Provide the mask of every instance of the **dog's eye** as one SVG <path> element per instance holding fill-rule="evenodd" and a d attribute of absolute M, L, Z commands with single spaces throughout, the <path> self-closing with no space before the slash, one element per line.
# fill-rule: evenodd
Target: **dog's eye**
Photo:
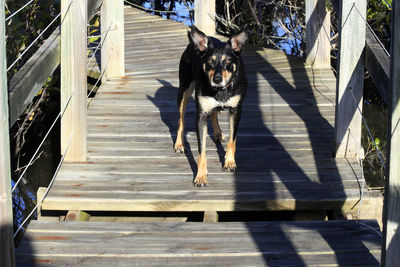
<path fill-rule="evenodd" d="M 214 59 L 210 58 L 210 60 L 209 58 L 207 62 L 212 65 L 214 63 Z"/>
<path fill-rule="evenodd" d="M 229 59 L 225 61 L 226 64 L 230 64 L 231 63 L 231 59 L 230 61 Z"/>

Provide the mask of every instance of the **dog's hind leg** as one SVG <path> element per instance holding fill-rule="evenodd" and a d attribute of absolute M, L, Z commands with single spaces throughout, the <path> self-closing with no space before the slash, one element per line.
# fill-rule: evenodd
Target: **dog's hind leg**
<path fill-rule="evenodd" d="M 178 128 L 176 141 L 174 147 L 175 152 L 178 153 L 183 153 L 184 151 L 184 124 L 185 126 L 184 120 L 186 107 L 189 100 L 193 92 L 194 88 L 193 82 L 192 82 L 187 89 L 181 89 L 180 87 L 178 98 L 179 115 Z"/>
<path fill-rule="evenodd" d="M 214 110 L 213 110 L 211 114 L 211 118 L 213 129 L 213 134 L 215 143 L 216 142 L 223 142 L 225 141 L 225 137 L 223 134 L 218 121 L 218 111 Z"/>

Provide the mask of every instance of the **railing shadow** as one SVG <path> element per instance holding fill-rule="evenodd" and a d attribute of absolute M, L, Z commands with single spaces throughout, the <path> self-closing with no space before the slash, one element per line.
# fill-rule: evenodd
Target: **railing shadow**
<path fill-rule="evenodd" d="M 237 153 L 239 171 L 237 175 L 237 192 L 241 192 L 240 177 L 240 172 L 262 171 L 268 177 L 276 174 L 277 180 L 288 192 L 295 199 L 294 210 L 302 210 L 314 200 L 335 199 L 335 209 L 340 210 L 344 203 L 346 196 L 339 171 L 333 156 L 334 147 L 330 146 L 329 149 L 321 149 L 325 142 L 332 143 L 334 136 L 334 128 L 324 117 L 323 112 L 319 106 L 304 64 L 292 59 L 288 59 L 289 65 L 287 70 L 281 69 L 277 70 L 271 63 L 255 51 L 247 53 L 247 74 L 249 82 L 248 94 L 243 110 L 243 122 L 251 111 L 252 125 L 256 125 L 258 129 L 253 129 L 246 134 L 257 133 L 258 142 L 273 144 L 274 149 L 278 151 L 279 161 L 283 166 L 276 162 L 267 155 L 272 152 L 267 150 L 258 152 L 259 154 L 246 155 L 240 144 L 241 135 L 249 130 L 242 126 L 239 126 L 238 148 Z M 291 122 L 279 121 L 285 118 L 285 113 L 279 108 L 279 102 L 269 101 L 273 106 L 269 109 L 265 109 L 265 84 L 262 90 L 259 85 L 263 80 L 267 81 L 274 93 L 288 105 L 290 109 L 304 124 L 306 139 L 309 138 L 311 149 L 309 155 L 298 155 L 287 149 L 291 149 L 290 145 L 282 144 L 279 129 L 270 129 L 265 115 L 269 113 L 271 118 L 278 120 L 271 125 L 280 125 L 285 128 L 285 123 Z M 277 199 L 283 197 L 280 188 L 267 192 L 259 192 L 267 199 Z M 287 244 L 289 251 L 296 252 L 296 247 L 291 246 L 290 238 L 282 228 L 279 233 L 281 240 Z M 335 253 L 337 264 L 341 265 L 349 262 L 341 253 Z M 320 233 L 332 250 L 336 252 L 337 245 L 331 239 Z M 254 241 L 259 244 L 260 251 L 263 247 L 263 241 L 256 232 L 253 236 Z M 298 255 L 294 260 L 297 266 L 306 266 L 306 262 Z M 255 163 L 250 160 L 254 157 L 258 159 L 258 165 L 263 168 L 247 168 Z M 270 264 L 271 258 L 266 255 L 264 259 L 266 264 Z M 237 201 L 240 209 L 241 196 L 238 195 Z M 368 249 L 358 240 L 360 248 Z M 315 166 L 315 172 L 309 170 L 309 166 Z M 287 80 L 290 75 L 293 79 L 292 84 Z M 297 182 L 292 182 L 291 177 L 295 178 Z M 289 133 L 292 131 L 287 129 L 285 131 Z M 284 77 L 282 72 L 286 72 Z"/>
<path fill-rule="evenodd" d="M 325 117 L 329 111 L 320 105 L 313 87 L 315 82 L 311 81 L 302 60 L 287 59 L 282 55 L 282 61 L 290 65 L 274 68 L 280 64 L 271 63 L 255 51 L 248 51 L 245 60 L 249 84 L 248 91 L 243 107 L 243 113 L 238 132 L 236 160 L 239 169 L 234 175 L 236 191 L 236 210 L 250 210 L 258 206 L 260 210 L 266 209 L 273 210 L 306 210 L 341 209 L 346 198 L 339 169 L 333 156 L 334 146 L 334 127 Z M 274 233 L 274 237 L 278 237 L 280 245 L 272 246 L 267 237 L 252 227 L 252 223 L 248 223 L 248 230 L 263 256 L 266 265 L 275 265 L 278 257 L 286 257 L 297 266 L 307 266 L 307 258 L 298 251 L 298 243 L 294 242 L 292 233 L 287 232 L 283 223 Z M 148 95 L 148 99 L 159 108 L 161 120 L 168 128 L 171 139 L 171 154 L 176 135 L 178 116 L 178 109 L 170 104 L 176 102 L 177 88 L 165 80 L 158 80 L 162 85 L 156 92 L 154 96 Z M 186 115 L 185 140 L 185 154 L 194 176 L 198 170 L 190 144 L 196 143 L 194 123 L 195 112 L 192 100 L 188 107 Z M 335 253 L 336 262 L 340 265 L 348 264 L 348 256 L 336 242 L 335 238 L 325 231 L 320 231 L 320 235 Z M 216 143 L 217 153 L 222 167 L 225 153 L 224 145 Z M 363 251 L 368 251 L 360 238 L 351 240 L 355 246 Z M 309 144 L 308 148 L 297 149 L 297 143 L 305 142 Z M 228 124 L 222 124 L 222 130 L 227 133 Z M 372 254 L 368 258 L 370 262 L 375 259 Z M 305 223 L 303 228 L 313 230 L 311 225 L 309 229 Z M 276 256 L 267 252 L 276 251 Z M 375 260 L 376 265 L 380 264 Z M 279 250 L 284 248 L 284 252 Z"/>

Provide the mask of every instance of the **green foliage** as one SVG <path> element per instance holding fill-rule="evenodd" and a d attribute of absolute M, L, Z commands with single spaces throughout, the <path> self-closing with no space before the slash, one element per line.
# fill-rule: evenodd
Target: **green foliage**
<path fill-rule="evenodd" d="M 31 43 L 58 14 L 59 12 L 59 5 L 55 5 L 55 1 L 41 0 L 35 0 L 20 12 L 9 20 L 6 25 L 7 45 L 7 63 L 9 67 Z M 37 49 L 41 44 L 51 33 L 52 29 L 49 29 L 33 46 L 17 64 L 9 71 L 8 76 L 10 78 Z M 24 5 L 18 0 L 6 0 L 6 17 L 8 17 Z M 53 29 L 57 26 L 55 22 Z"/>
<path fill-rule="evenodd" d="M 391 12 L 391 8 L 392 0 L 369 0 L 368 5 L 367 16 L 367 20 L 379 38 L 383 43 L 388 50 L 390 46 L 390 40 Z"/>

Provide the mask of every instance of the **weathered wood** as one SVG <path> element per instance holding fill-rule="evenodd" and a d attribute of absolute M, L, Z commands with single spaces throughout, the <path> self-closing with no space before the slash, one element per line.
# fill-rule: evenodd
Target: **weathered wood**
<path fill-rule="evenodd" d="M 357 11 L 358 10 L 364 17 L 366 13 L 366 0 L 360 0 L 355 2 L 349 1 L 340 1 L 339 28 L 339 47 L 338 66 L 337 91 L 335 129 L 336 143 L 336 157 L 355 157 L 362 151 L 361 142 L 361 131 L 362 115 L 358 112 L 362 110 L 363 98 L 364 62 L 364 53 L 366 28 L 364 20 Z"/>
<path fill-rule="evenodd" d="M 65 218 L 65 221 L 88 221 L 90 218 L 90 214 L 87 213 L 83 211 L 77 210 L 69 210 Z"/>
<path fill-rule="evenodd" d="M 239 223 L 215 223 L 211 224 L 195 223 L 118 223 L 92 222 L 65 222 L 61 223 L 33 221 L 26 233 L 26 237 L 16 252 L 18 266 L 24 266 L 36 261 L 55 266 L 84 264 L 86 266 L 156 266 L 162 265 L 175 266 L 298 266 L 305 266 L 379 266 L 380 241 L 379 228 L 375 221 L 345 221 L 261 222 Z M 99 247 L 106 239 L 107 245 Z"/>
<path fill-rule="evenodd" d="M 383 266 L 389 267 L 398 265 L 400 261 L 400 209 L 400 168 L 399 164 L 400 160 L 400 130 L 399 126 L 400 116 L 400 32 L 400 7 L 398 1 L 393 1 L 391 37 L 391 56 L 390 81 L 389 104 L 388 111 L 389 115 L 388 140 L 389 138 L 388 161 L 388 165 L 385 187 L 385 208 L 384 223 Z"/>
<path fill-rule="evenodd" d="M 89 19 L 93 16 L 99 11 L 101 6 L 103 2 L 103 0 L 89 0 L 87 1 L 88 13 L 88 19 Z"/>
<path fill-rule="evenodd" d="M 215 33 L 215 4 L 216 0 L 195 0 L 194 3 L 194 8 L 195 12 L 194 17 L 194 24 L 202 31 L 206 34 L 209 35 L 214 35 Z"/>
<path fill-rule="evenodd" d="M 330 14 L 327 10 L 325 0 L 306 0 L 306 5 L 306 62 L 315 68 L 330 68 L 330 53 L 331 49 L 330 40 Z"/>
<path fill-rule="evenodd" d="M 205 223 L 217 223 L 218 221 L 218 213 L 215 211 L 210 211 L 207 210 L 205 211 L 204 212 L 203 222 Z"/>
<path fill-rule="evenodd" d="M 14 125 L 17 120 L 31 102 L 43 85 L 53 73 L 60 63 L 60 31 L 58 27 L 34 54 L 21 68 L 10 81 L 10 92 L 9 96 L 10 106 L 10 126 Z"/>
<path fill-rule="evenodd" d="M 61 108 L 67 107 L 61 120 L 61 151 L 64 152 L 68 144 L 69 138 L 72 132 L 72 138 L 65 160 L 68 161 L 84 161 L 87 157 L 87 146 L 86 142 L 87 122 L 86 114 L 87 74 L 87 65 L 86 60 L 81 60 L 87 58 L 87 1 L 74 1 L 62 0 L 61 5 L 61 10 L 62 14 L 61 19 L 62 22 L 61 27 Z"/>
<path fill-rule="evenodd" d="M 36 199 L 37 203 L 42 199 L 47 189 L 46 187 L 39 187 L 36 194 Z M 40 220 L 42 216 L 41 213 L 42 208 L 42 204 L 40 203 L 37 208 L 37 219 Z"/>
<path fill-rule="evenodd" d="M 6 46 L 5 23 L 5 12 L 4 8 L 5 4 L 4 0 L 0 0 L 0 5 L 0 266 L 11 267 L 15 265 L 14 260 L 13 224 L 13 214 L 11 188 L 11 173 L 10 152 L 9 129 L 9 111 L 8 100 L 7 79 Z"/>
<path fill-rule="evenodd" d="M 385 53 L 380 45 L 373 35 L 369 28 L 366 28 L 366 39 L 365 62 L 365 66 L 371 76 L 374 83 L 383 99 L 386 104 L 388 104 L 389 78 L 390 76 L 390 60 L 389 56 Z"/>
<path fill-rule="evenodd" d="M 124 0 L 103 0 L 103 3 L 101 7 L 101 32 L 104 37 L 104 40 L 101 51 L 101 70 L 103 74 L 103 81 L 104 81 L 110 78 L 125 76 L 125 65 L 124 24 Z"/>

